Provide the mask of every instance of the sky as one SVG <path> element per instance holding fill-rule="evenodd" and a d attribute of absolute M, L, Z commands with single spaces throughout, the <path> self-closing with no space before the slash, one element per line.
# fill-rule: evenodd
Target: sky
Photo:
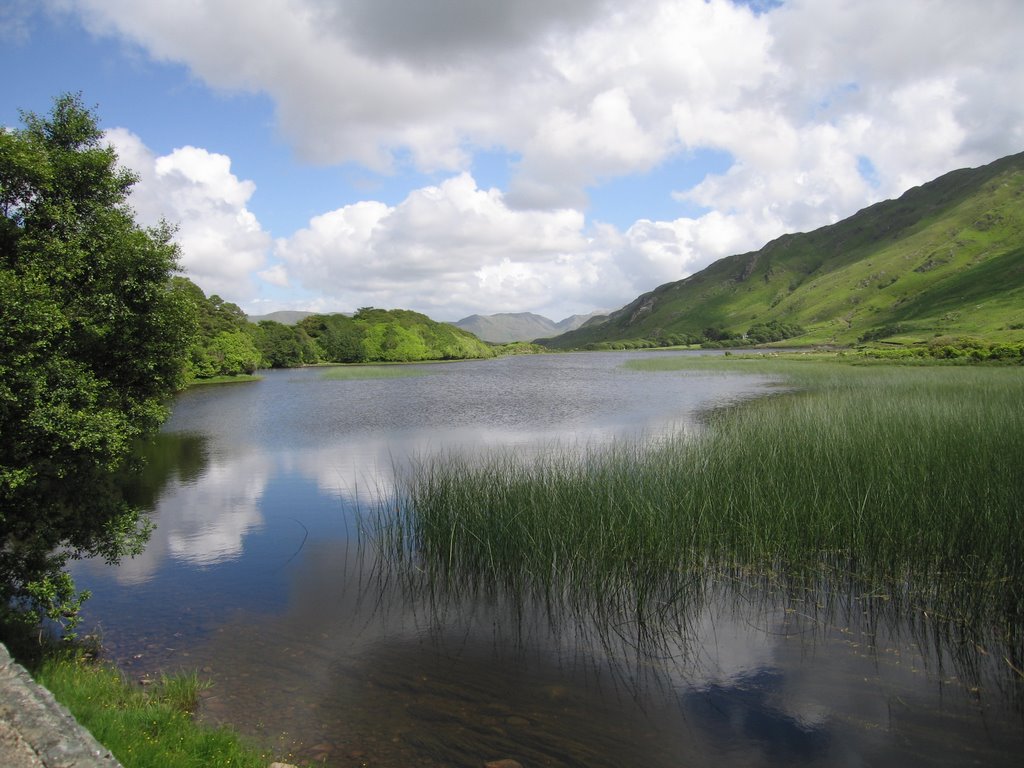
<path fill-rule="evenodd" d="M 1008 0 L 563 0 L 0 0 L 0 126 L 19 127 L 21 109 L 45 115 L 58 94 L 81 92 L 121 160 L 140 177 L 129 200 L 141 224 L 176 223 L 183 272 L 207 292 L 236 303 L 251 315 L 286 309 L 351 312 L 365 306 L 413 309 L 441 321 L 501 312 L 534 312 L 553 319 L 618 308 L 659 285 L 684 278 L 723 256 L 754 250 L 783 233 L 816 229 L 959 167 L 975 167 L 1024 150 L 1024 1 Z"/>

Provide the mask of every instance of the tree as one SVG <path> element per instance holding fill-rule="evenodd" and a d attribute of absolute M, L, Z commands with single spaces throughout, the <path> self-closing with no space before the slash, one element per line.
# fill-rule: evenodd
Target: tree
<path fill-rule="evenodd" d="M 253 325 L 249 323 L 244 313 L 237 305 L 225 301 L 217 295 L 206 296 L 200 287 L 184 277 L 179 276 L 172 279 L 173 289 L 180 291 L 193 309 L 198 326 L 186 356 L 186 377 L 187 381 L 220 376 L 233 376 L 253 373 L 261 364 L 261 353 L 256 345 Z"/>
<path fill-rule="evenodd" d="M 264 364 L 274 368 L 289 368 L 317 362 L 317 354 L 312 340 L 302 328 L 289 326 L 270 320 L 263 320 L 249 330 L 253 335 L 254 341 L 262 356 Z"/>
<path fill-rule="evenodd" d="M 138 226 L 126 201 L 135 176 L 118 166 L 115 151 L 104 143 L 94 113 L 83 105 L 80 96 L 65 95 L 56 99 L 50 116 L 22 112 L 23 129 L 0 129 L 0 435 L 0 613 L 19 612 L 36 620 L 74 616 L 81 600 L 64 568 L 69 559 L 98 555 L 112 562 L 143 547 L 148 523 L 122 498 L 116 474 L 127 463 L 134 441 L 157 428 L 166 416 L 165 400 L 182 382 L 184 355 L 195 327 L 194 304 L 170 280 L 177 267 L 177 251 L 167 224 L 150 230 Z"/>
<path fill-rule="evenodd" d="M 199 374 L 199 376 L 236 376 L 244 374 L 253 374 L 261 362 L 261 354 L 255 345 L 252 336 L 241 330 L 222 331 L 216 335 L 206 349 L 209 370 Z"/>

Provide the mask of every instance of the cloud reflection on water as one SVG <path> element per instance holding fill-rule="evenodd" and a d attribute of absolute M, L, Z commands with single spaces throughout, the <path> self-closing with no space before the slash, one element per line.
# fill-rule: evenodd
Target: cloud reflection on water
<path fill-rule="evenodd" d="M 412 765 L 426 754 L 446 755 L 452 763 L 476 764 L 503 749 L 519 749 L 525 764 L 651 765 L 892 764 L 973 753 L 996 766 L 1022 742 L 1004 708 L 972 709 L 963 682 L 948 683 L 930 645 L 912 634 L 866 632 L 856 613 L 821 616 L 810 606 L 714 592 L 697 596 L 676 626 L 667 625 L 653 653 L 637 653 L 627 623 L 618 635 L 603 634 L 585 617 L 487 594 L 408 592 L 376 562 L 349 522 L 354 506 L 370 510 L 409 462 L 449 451 L 478 455 L 485 450 L 543 451 L 557 444 L 592 445 L 698 427 L 700 409 L 765 390 L 764 378 L 642 374 L 617 370 L 624 355 L 587 355 L 438 366 L 435 375 L 384 381 L 328 382 L 316 370 L 272 372 L 260 383 L 185 394 L 167 427 L 167 435 L 203 435 L 204 465 L 166 483 L 154 510 L 158 527 L 145 554 L 112 570 L 90 564 L 88 578 L 114 580 L 123 590 L 87 607 L 99 624 L 116 625 L 120 652 L 158 670 L 207 668 L 217 691 L 203 711 L 256 736 L 286 732 L 307 746 L 322 745 L 334 759 L 353 749 L 371 754 L 382 765 Z M 989 729 L 988 742 L 975 744 L 981 720 Z M 202 632 L 189 623 L 203 615 Z"/>
<path fill-rule="evenodd" d="M 625 634 L 621 643 L 571 613 L 550 613 L 540 604 L 458 594 L 433 601 L 377 578 L 372 560 L 360 560 L 353 546 L 320 541 L 291 573 L 292 602 L 282 615 L 242 615 L 193 653 L 213 670 L 218 694 L 214 714 L 255 734 L 263 722 L 308 746 L 315 744 L 336 758 L 348 749 L 369 750 L 381 765 L 403 765 L 423 754 L 460 765 L 471 756 L 513 754 L 525 764 L 616 766 L 642 764 L 658 768 L 681 765 L 905 765 L 917 761 L 955 766 L 967 749 L 992 765 L 1003 765 L 1020 737 L 1010 716 L 978 708 L 965 683 L 937 679 L 933 647 L 883 627 L 869 632 L 851 615 L 802 615 L 782 597 L 753 602 L 728 587 L 713 586 L 677 631 L 667 627 L 657 655 L 637 654 Z M 238 669 L 260 669 L 259 675 L 239 677 Z M 976 739 L 982 723 L 990 730 L 985 740 Z"/>

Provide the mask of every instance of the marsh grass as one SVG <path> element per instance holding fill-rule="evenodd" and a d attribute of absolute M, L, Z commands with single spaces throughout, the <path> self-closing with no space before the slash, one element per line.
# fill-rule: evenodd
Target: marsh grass
<path fill-rule="evenodd" d="M 238 735 L 226 729 L 215 729 L 196 723 L 193 717 L 200 693 L 206 685 L 193 673 L 164 678 L 145 689 L 129 684 L 118 670 L 77 652 L 50 653 L 35 673 L 36 680 L 45 687 L 127 768 L 206 768 L 210 766 L 235 766 L 239 768 L 266 768 L 274 759 L 273 755 L 243 742 Z"/>
<path fill-rule="evenodd" d="M 231 384 L 258 381 L 262 379 L 262 376 L 251 374 L 239 374 L 228 376 L 217 376 L 192 379 L 188 384 L 188 388 L 214 385 Z"/>
<path fill-rule="evenodd" d="M 397 505 L 380 509 L 376 538 L 390 563 L 406 564 L 429 589 L 500 590 L 565 606 L 621 625 L 624 615 L 641 635 L 663 624 L 685 625 L 686 605 L 699 602 L 709 583 L 763 586 L 817 604 L 855 593 L 893 615 L 937 621 L 962 642 L 994 641 L 1004 646 L 1008 664 L 1020 668 L 1024 588 L 1024 368 L 855 366 L 813 359 L 755 360 L 716 360 L 715 369 L 781 374 L 791 388 L 756 400 L 706 414 L 707 430 L 650 444 L 624 443 L 578 452 L 554 452 L 526 461 L 505 454 L 480 461 L 445 458 L 421 463 L 402 483 Z M 650 369 L 696 365 L 676 358 L 657 358 L 632 364 Z"/>
<path fill-rule="evenodd" d="M 394 364 L 390 365 L 357 365 L 335 366 L 325 368 L 321 374 L 321 378 L 331 380 L 361 380 L 407 378 L 428 375 L 432 373 L 431 369 L 422 366 L 411 364 Z"/>

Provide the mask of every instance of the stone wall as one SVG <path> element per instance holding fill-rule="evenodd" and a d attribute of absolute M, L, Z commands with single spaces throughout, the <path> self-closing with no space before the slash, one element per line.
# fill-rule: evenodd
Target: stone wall
<path fill-rule="evenodd" d="M 0 643 L 0 764 L 6 768 L 122 768 L 121 764 L 80 725 L 66 709 L 56 701 L 51 693 L 37 684 L 23 667 L 12 660 L 5 646 Z"/>

